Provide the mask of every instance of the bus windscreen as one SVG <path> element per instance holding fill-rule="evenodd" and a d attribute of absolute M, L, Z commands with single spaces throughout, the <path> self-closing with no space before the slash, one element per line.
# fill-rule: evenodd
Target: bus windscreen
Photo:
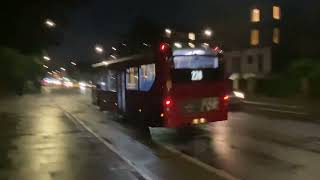
<path fill-rule="evenodd" d="M 190 56 L 175 56 L 173 59 L 174 65 L 174 69 L 217 69 L 219 66 L 219 62 L 218 57 L 214 56 L 188 55 Z"/>

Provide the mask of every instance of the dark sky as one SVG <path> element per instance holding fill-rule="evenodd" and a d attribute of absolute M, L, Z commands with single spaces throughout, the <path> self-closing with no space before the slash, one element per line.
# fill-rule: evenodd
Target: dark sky
<path fill-rule="evenodd" d="M 103 58 L 94 52 L 94 48 L 95 44 L 100 44 L 109 50 L 114 40 L 120 35 L 127 32 L 130 27 L 137 16 L 142 15 L 151 19 L 158 23 L 172 25 L 187 24 L 190 26 L 202 24 L 204 28 L 210 21 L 214 21 L 214 17 L 211 15 L 220 7 L 221 1 L 203 0 L 155 0 L 157 1 L 149 0 L 93 0 L 75 9 L 68 17 L 69 22 L 68 26 L 63 29 L 64 35 L 64 40 L 62 44 L 57 47 L 51 47 L 48 54 L 59 61 L 64 61 L 69 59 L 75 61 L 94 61 Z"/>

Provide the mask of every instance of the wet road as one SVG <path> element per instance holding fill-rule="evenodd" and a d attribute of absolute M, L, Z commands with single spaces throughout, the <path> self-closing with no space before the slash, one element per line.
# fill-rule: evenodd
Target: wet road
<path fill-rule="evenodd" d="M 138 175 L 155 179 L 229 179 L 264 180 L 285 179 L 296 180 L 300 179 L 313 180 L 320 179 L 319 167 L 320 163 L 320 126 L 317 117 L 308 117 L 300 115 L 270 113 L 256 110 L 252 108 L 230 113 L 228 121 L 215 123 L 186 130 L 173 130 L 161 128 L 151 128 L 152 142 L 145 140 L 138 130 L 131 125 L 120 120 L 115 114 L 100 112 L 91 105 L 88 91 L 70 90 L 48 90 L 39 97 L 29 96 L 24 97 L 21 103 L 22 107 L 15 107 L 9 104 L 1 105 L 1 119 L 14 119 L 13 121 L 5 120 L 3 125 L 8 131 L 1 132 L 1 155 L 9 154 L 0 158 L 0 175 L 17 174 L 32 177 L 34 172 L 41 180 L 40 175 L 44 177 L 60 179 L 59 176 L 68 179 L 69 171 L 76 167 L 77 173 L 70 174 L 98 174 L 102 177 L 107 173 L 116 171 L 125 179 L 135 179 Z M 87 127 L 117 149 L 117 153 L 110 152 L 89 133 Z M 119 163 L 111 168 L 108 159 L 110 153 Z M 84 123 L 84 127 L 70 120 L 80 120 Z M 109 170 L 104 172 L 101 168 Z M 14 113 L 18 109 L 20 113 Z M 62 121 L 54 121 L 58 118 Z M 128 160 L 126 164 L 122 161 Z M 133 162 L 130 167 L 128 163 Z M 119 156 L 123 156 L 122 160 Z"/>

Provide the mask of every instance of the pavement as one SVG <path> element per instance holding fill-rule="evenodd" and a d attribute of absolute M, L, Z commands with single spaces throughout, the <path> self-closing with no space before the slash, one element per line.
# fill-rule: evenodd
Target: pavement
<path fill-rule="evenodd" d="M 320 128 L 317 116 L 300 113 L 296 114 L 291 112 L 301 112 L 295 109 L 286 112 L 280 106 L 265 106 L 267 102 L 253 101 L 261 104 L 247 103 L 239 110 L 230 112 L 228 121 L 218 122 L 187 129 L 150 128 L 152 139 L 147 139 L 142 131 L 134 126 L 134 121 L 127 122 L 123 120 L 116 114 L 109 112 L 100 112 L 98 108 L 90 104 L 90 90 L 68 89 L 46 89 L 44 93 L 39 95 L 29 95 L 0 100 L 1 139 L 0 150 L 0 179 L 129 179 L 196 179 L 261 180 L 280 180 L 284 179 L 297 180 L 320 180 L 320 172 L 318 167 L 320 163 Z M 274 109 L 282 112 L 267 110 Z"/>

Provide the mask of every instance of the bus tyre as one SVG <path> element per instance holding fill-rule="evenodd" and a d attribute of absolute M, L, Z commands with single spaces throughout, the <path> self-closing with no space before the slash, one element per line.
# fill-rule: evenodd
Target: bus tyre
<path fill-rule="evenodd" d="M 141 118 L 140 120 L 139 118 L 138 129 L 139 127 L 139 132 L 142 136 L 143 138 L 147 139 L 151 139 L 151 134 L 150 129 L 147 123 L 146 124 L 146 120 Z"/>

